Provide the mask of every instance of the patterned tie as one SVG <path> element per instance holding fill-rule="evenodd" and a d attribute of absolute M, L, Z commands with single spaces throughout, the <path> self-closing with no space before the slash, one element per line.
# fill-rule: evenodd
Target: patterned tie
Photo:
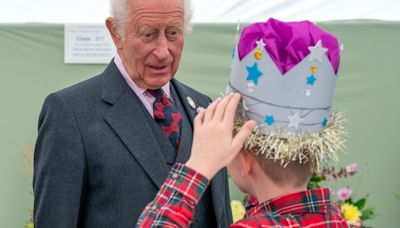
<path fill-rule="evenodd" d="M 166 97 L 161 89 L 154 90 L 147 90 L 155 99 L 153 104 L 153 108 L 154 118 L 165 134 L 169 139 L 177 152 L 179 148 L 180 138 L 180 132 L 182 120 L 181 114 L 175 105 L 171 101 L 171 100 Z"/>

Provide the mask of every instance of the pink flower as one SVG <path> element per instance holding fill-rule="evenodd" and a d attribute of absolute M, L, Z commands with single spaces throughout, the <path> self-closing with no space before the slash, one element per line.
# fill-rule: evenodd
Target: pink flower
<path fill-rule="evenodd" d="M 362 226 L 361 221 L 346 221 L 348 224 L 350 228 L 361 228 Z"/>
<path fill-rule="evenodd" d="M 344 201 L 350 198 L 352 194 L 352 190 L 349 188 L 342 188 L 338 190 L 336 194 L 337 194 L 338 198 L 343 201 Z"/>
<path fill-rule="evenodd" d="M 353 175 L 357 173 L 358 169 L 357 168 L 357 164 L 354 163 L 346 166 L 346 171 L 349 175 Z"/>

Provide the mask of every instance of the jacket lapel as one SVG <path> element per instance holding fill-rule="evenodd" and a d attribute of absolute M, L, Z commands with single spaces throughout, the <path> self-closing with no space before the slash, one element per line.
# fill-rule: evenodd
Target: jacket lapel
<path fill-rule="evenodd" d="M 197 114 L 197 113 L 196 109 L 190 106 L 188 102 L 188 97 L 189 97 L 194 100 L 195 104 L 197 105 L 201 104 L 194 98 L 190 96 L 192 96 L 179 82 L 172 78 L 171 83 L 173 90 L 175 90 L 176 97 L 181 101 L 182 106 L 188 117 L 190 122 L 191 126 L 193 126 L 193 120 Z"/>
<path fill-rule="evenodd" d="M 104 114 L 104 119 L 119 137 L 132 155 L 141 165 L 150 178 L 159 189 L 169 173 L 169 169 L 161 151 L 158 141 L 152 132 L 150 124 L 146 121 L 146 113 L 140 100 L 129 87 L 123 78 L 113 61 L 112 61 L 106 69 L 102 76 L 102 99 L 107 103 L 111 105 L 110 109 Z M 221 172 L 215 176 L 211 182 L 212 197 L 217 220 L 221 218 L 225 204 L 225 191 L 227 191 L 225 172 Z M 196 110 L 189 105 L 186 97 L 190 96 L 198 106 L 207 107 L 208 101 L 201 100 L 189 92 L 176 80 L 172 79 L 171 82 L 175 90 L 175 98 L 179 98 L 183 109 L 186 113 L 191 126 L 193 126 L 193 119 L 197 114 Z M 177 157 L 178 161 L 185 162 L 189 158 L 190 154 L 192 140 L 191 137 L 186 140 L 183 150 L 187 153 Z M 190 128 L 185 130 L 185 134 L 193 134 Z"/>
<path fill-rule="evenodd" d="M 226 168 L 225 168 L 219 172 L 211 181 L 210 185 L 212 193 L 212 198 L 215 214 L 218 222 L 221 218 L 225 208 L 225 210 L 227 210 L 225 206 L 230 205 L 230 203 L 226 203 L 225 200 L 230 200 L 224 197 L 230 194 L 226 194 L 226 191 L 229 191 L 229 187 L 227 179 Z"/>
<path fill-rule="evenodd" d="M 184 141 L 181 149 L 178 154 L 177 162 L 181 162 L 185 163 L 189 159 L 190 155 L 193 136 L 193 120 L 197 114 L 197 110 L 191 107 L 187 99 L 188 96 L 194 101 L 197 107 L 207 107 L 210 102 L 203 99 L 200 99 L 193 94 L 192 94 L 183 86 L 177 81 L 174 79 L 171 81 L 177 96 L 180 100 L 183 108 L 187 114 L 190 122 L 191 128 L 187 129 L 183 129 L 181 137 L 187 137 L 186 140 L 182 138 Z M 212 198 L 217 221 L 220 221 L 224 209 L 226 205 L 225 198 L 228 187 L 226 168 L 217 174 L 211 181 L 210 186 L 212 193 Z M 189 132 L 190 136 L 183 134 L 188 134 Z"/>
<path fill-rule="evenodd" d="M 153 133 L 145 115 L 148 115 L 145 110 L 141 101 L 129 87 L 118 70 L 113 61 L 103 74 L 102 95 L 103 100 L 112 105 L 108 111 L 104 115 L 105 120 L 120 138 L 134 158 L 138 161 L 155 185 L 160 188 L 169 172 L 169 169 L 162 155 L 158 142 Z"/>
<path fill-rule="evenodd" d="M 179 150 L 177 154 L 175 162 L 187 163 L 186 162 L 190 156 L 192 140 L 192 135 L 193 133 L 190 118 L 186 108 L 183 107 L 183 102 L 181 98 L 176 91 L 176 90 L 173 84 L 171 83 L 170 89 L 173 100 L 175 105 L 181 113 L 182 115 L 182 123 L 180 131 L 180 143 Z"/>

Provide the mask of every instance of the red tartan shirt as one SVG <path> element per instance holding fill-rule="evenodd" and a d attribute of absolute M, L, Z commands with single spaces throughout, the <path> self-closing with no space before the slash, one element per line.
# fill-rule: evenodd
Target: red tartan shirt
<path fill-rule="evenodd" d="M 245 218 L 230 226 L 231 228 L 266 227 L 272 227 L 276 228 L 281 227 L 327 227 L 334 228 L 349 227 L 336 208 L 330 201 L 330 196 L 329 189 L 316 189 L 286 195 L 278 197 L 260 204 L 254 198 L 250 198 L 246 205 L 246 213 Z M 195 207 L 209 184 L 209 180 L 199 173 L 183 164 L 178 163 L 174 165 L 168 177 L 153 201 L 147 205 L 139 218 L 136 227 L 189 227 L 194 216 Z"/>

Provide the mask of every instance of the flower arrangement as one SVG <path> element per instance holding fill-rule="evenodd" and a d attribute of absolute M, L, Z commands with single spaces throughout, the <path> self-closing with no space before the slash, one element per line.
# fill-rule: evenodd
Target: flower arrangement
<path fill-rule="evenodd" d="M 375 212 L 374 208 L 370 207 L 365 207 L 368 195 L 364 197 L 357 199 L 354 197 L 351 188 L 347 187 L 336 190 L 331 189 L 335 196 L 334 199 L 336 199 L 334 203 L 338 206 L 338 208 L 341 212 L 343 217 L 347 222 L 350 228 L 367 228 L 364 223 L 366 220 L 370 220 L 375 216 Z M 325 167 L 319 172 L 314 173 L 309 182 L 308 187 L 310 189 L 314 189 L 323 187 L 322 184 L 324 182 L 332 182 L 341 179 L 350 177 L 356 175 L 358 171 L 357 164 L 353 164 L 347 165 L 347 166 L 336 171 L 334 167 Z M 233 218 L 233 223 L 243 218 L 245 214 L 245 209 L 242 202 L 237 200 L 231 200 L 231 206 Z M 396 194 L 396 198 L 400 200 L 400 194 Z"/>
<path fill-rule="evenodd" d="M 364 221 L 372 219 L 375 215 L 374 208 L 370 207 L 365 207 L 368 194 L 364 197 L 357 199 L 353 196 L 352 190 L 348 187 L 344 187 L 339 189 L 336 191 L 332 189 L 332 192 L 334 192 L 337 198 L 336 203 L 348 225 L 353 228 L 366 227 L 363 223 Z M 309 183 L 308 187 L 311 189 L 320 188 L 323 181 L 332 182 L 336 180 L 353 176 L 358 173 L 357 165 L 353 163 L 347 166 L 336 171 L 334 167 L 325 167 L 319 172 L 314 173 Z"/>
<path fill-rule="evenodd" d="M 242 203 L 241 201 L 237 200 L 232 200 L 231 203 L 232 215 L 233 219 L 233 223 L 235 223 L 243 218 L 245 214 L 245 208 Z"/>

